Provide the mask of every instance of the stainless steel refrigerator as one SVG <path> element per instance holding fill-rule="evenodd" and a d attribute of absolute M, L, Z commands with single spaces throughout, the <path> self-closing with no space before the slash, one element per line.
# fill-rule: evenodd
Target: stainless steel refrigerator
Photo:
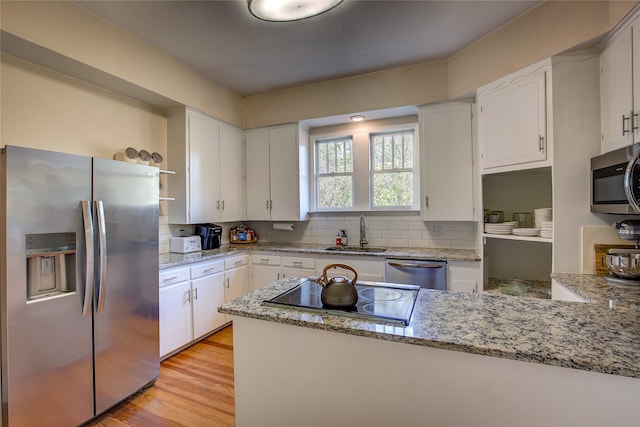
<path fill-rule="evenodd" d="M 76 426 L 96 416 L 154 381 L 159 373 L 158 288 L 158 258 L 159 170 L 153 167 L 117 161 L 7 146 L 0 157 L 1 191 L 0 297 L 2 426 Z"/>

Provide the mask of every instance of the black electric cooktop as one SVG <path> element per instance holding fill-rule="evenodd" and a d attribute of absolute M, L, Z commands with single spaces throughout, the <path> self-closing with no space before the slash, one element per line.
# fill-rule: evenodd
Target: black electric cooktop
<path fill-rule="evenodd" d="M 404 285 L 387 283 L 367 282 L 360 282 L 355 285 L 358 292 L 358 303 L 353 307 L 346 310 L 323 306 L 321 299 L 322 286 L 314 281 L 306 280 L 299 285 L 273 298 L 263 301 L 263 304 L 276 307 L 290 307 L 321 314 L 334 314 L 364 320 L 381 321 L 405 325 L 409 324 L 410 320 L 420 287 L 415 285 Z"/>

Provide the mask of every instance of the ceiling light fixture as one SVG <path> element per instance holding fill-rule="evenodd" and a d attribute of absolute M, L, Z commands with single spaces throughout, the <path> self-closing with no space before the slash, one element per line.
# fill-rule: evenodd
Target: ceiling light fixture
<path fill-rule="evenodd" d="M 248 6 L 250 13 L 259 19 L 267 21 L 280 22 L 294 21 L 308 18 L 319 15 L 328 11 L 339 5 L 344 0 L 248 0 Z"/>
<path fill-rule="evenodd" d="M 366 117 L 363 115 L 355 115 L 350 117 L 352 122 L 358 122 L 363 121 Z"/>

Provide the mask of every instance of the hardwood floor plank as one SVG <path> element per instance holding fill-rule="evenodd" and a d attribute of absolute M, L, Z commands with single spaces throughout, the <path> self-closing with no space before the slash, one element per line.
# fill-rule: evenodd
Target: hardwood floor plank
<path fill-rule="evenodd" d="M 233 357 L 233 329 L 229 326 L 162 362 L 159 377 L 153 386 L 132 397 L 91 422 L 87 423 L 86 427 L 235 427 L 234 374 Z"/>

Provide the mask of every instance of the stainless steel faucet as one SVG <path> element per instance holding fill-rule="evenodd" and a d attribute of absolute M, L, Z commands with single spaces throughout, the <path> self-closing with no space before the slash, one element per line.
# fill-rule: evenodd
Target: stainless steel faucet
<path fill-rule="evenodd" d="M 365 220 L 363 215 L 360 218 L 360 247 L 363 248 L 368 242 L 366 238 L 365 224 Z"/>

